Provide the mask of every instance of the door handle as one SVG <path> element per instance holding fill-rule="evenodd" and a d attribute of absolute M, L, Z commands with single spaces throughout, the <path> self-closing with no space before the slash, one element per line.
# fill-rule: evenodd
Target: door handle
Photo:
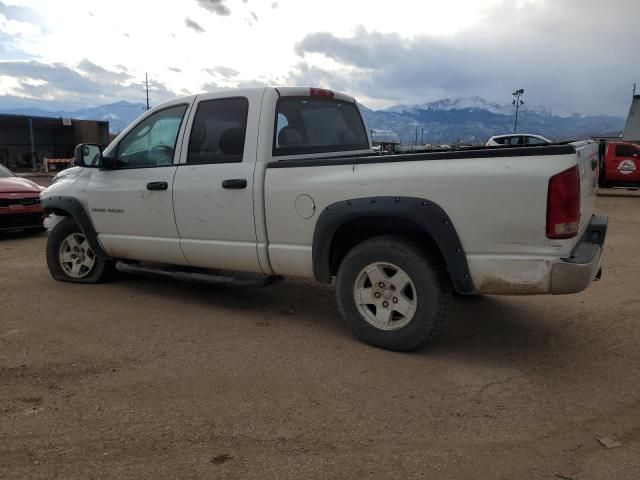
<path fill-rule="evenodd" d="M 243 189 L 247 187 L 247 180 L 245 179 L 229 179 L 222 181 L 222 187 L 226 189 Z"/>
<path fill-rule="evenodd" d="M 164 181 L 158 181 L 154 182 L 150 182 L 146 184 L 147 191 L 148 190 L 152 190 L 156 191 L 163 190 L 167 190 L 168 188 L 168 183 Z"/>

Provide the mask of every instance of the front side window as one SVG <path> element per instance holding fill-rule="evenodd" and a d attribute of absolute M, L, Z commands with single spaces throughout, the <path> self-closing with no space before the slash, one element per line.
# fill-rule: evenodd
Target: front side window
<path fill-rule="evenodd" d="M 242 162 L 249 104 L 247 99 L 243 97 L 203 101 L 199 104 L 194 121 L 190 137 L 187 164 L 200 164 L 221 163 Z"/>
<path fill-rule="evenodd" d="M 116 168 L 137 168 L 163 166 L 172 165 L 173 161 L 177 138 L 187 105 L 179 105 L 167 108 L 153 114 L 145 119 L 123 138 L 118 145 L 116 157 Z"/>
<path fill-rule="evenodd" d="M 277 122 L 274 138 L 273 155 L 282 155 L 360 150 L 369 148 L 365 127 L 355 104 L 351 102 L 338 100 L 307 97 L 284 97 L 279 100 L 277 110 Z"/>

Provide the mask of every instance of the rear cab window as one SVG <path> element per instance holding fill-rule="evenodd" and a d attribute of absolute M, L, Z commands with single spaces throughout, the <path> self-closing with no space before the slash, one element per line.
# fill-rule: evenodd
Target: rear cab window
<path fill-rule="evenodd" d="M 358 150 L 369 150 L 368 139 L 363 121 L 355 103 L 349 101 L 334 99 L 307 97 L 282 97 L 278 100 L 276 116 L 276 128 L 274 132 L 273 151 L 273 156 L 334 152 Z"/>
<path fill-rule="evenodd" d="M 639 153 L 640 151 L 640 150 L 636 150 L 632 145 L 627 145 L 621 144 L 616 146 L 615 151 L 615 156 L 618 157 L 632 157 L 635 153 Z"/>

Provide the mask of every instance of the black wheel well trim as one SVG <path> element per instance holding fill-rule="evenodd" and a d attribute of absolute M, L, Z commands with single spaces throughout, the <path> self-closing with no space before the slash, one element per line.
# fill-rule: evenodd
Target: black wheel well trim
<path fill-rule="evenodd" d="M 103 249 L 98 240 L 98 236 L 93 224 L 84 207 L 79 200 L 73 197 L 63 196 L 53 196 L 42 199 L 42 203 L 45 214 L 55 213 L 56 214 L 64 213 L 68 216 L 74 219 L 88 240 L 89 244 L 95 255 L 101 258 L 110 258 Z"/>
<path fill-rule="evenodd" d="M 319 216 L 314 233 L 312 251 L 313 272 L 316 280 L 322 283 L 330 283 L 332 277 L 331 266 L 331 254 L 334 238 L 339 228 L 357 219 L 372 218 L 383 218 L 396 219 L 413 223 L 425 234 L 433 240 L 445 264 L 454 288 L 458 293 L 467 294 L 476 293 L 469 269 L 466 255 L 451 219 L 439 205 L 427 199 L 412 197 L 402 197 L 383 196 L 348 199 L 334 203 L 326 207 Z"/>

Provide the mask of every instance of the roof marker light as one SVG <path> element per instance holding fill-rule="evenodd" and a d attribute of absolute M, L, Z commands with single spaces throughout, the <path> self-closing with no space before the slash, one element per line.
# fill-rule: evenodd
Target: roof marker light
<path fill-rule="evenodd" d="M 310 88 L 310 96 L 313 97 L 332 99 L 334 98 L 334 92 L 330 90 L 317 88 Z"/>

